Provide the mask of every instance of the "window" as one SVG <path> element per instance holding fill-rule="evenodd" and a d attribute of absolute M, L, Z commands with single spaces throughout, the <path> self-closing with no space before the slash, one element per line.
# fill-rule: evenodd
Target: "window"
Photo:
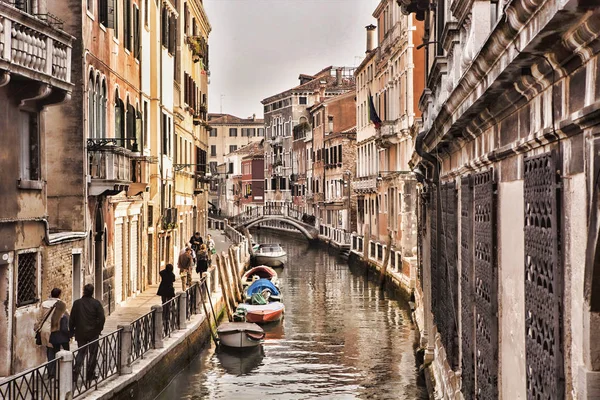
<path fill-rule="evenodd" d="M 103 80 L 102 85 L 100 92 L 99 101 L 99 115 L 97 119 L 99 126 L 99 137 L 106 137 L 107 115 L 107 104 L 108 100 L 106 82 Z"/>
<path fill-rule="evenodd" d="M 217 146 L 215 145 L 211 145 L 211 149 L 210 154 L 211 157 L 216 157 L 217 155 Z"/>
<path fill-rule="evenodd" d="M 210 132 L 210 137 L 217 137 L 217 128 L 212 128 Z"/>
<path fill-rule="evenodd" d="M 150 229 L 153 225 L 153 205 L 148 205 L 148 217 L 147 215 L 148 226 Z"/>
<path fill-rule="evenodd" d="M 41 176 L 40 167 L 40 147 L 38 124 L 38 114 L 36 113 L 21 111 L 19 115 L 19 132 L 21 140 L 21 174 L 21 179 L 26 180 L 40 180 Z"/>
<path fill-rule="evenodd" d="M 87 5 L 87 8 L 89 12 L 93 12 L 93 2 L 92 0 L 88 0 L 86 1 Z M 17 8 L 21 9 L 23 6 L 24 5 L 18 3 L 27 3 L 25 2 L 17 2 L 15 3 Z M 21 11 L 25 11 L 27 10 L 23 10 Z"/>
<path fill-rule="evenodd" d="M 264 137 L 264 128 L 258 128 L 258 136 L 260 137 Z"/>
<path fill-rule="evenodd" d="M 144 142 L 144 146 L 147 147 L 149 146 L 149 136 L 148 121 L 149 117 L 148 108 L 148 102 L 144 100 L 143 105 L 143 118 Z"/>
<path fill-rule="evenodd" d="M 115 107 L 115 137 L 125 139 L 125 111 L 124 104 L 119 97 L 118 91 L 116 92 Z"/>
<path fill-rule="evenodd" d="M 209 163 L 209 166 L 211 174 L 216 174 L 217 168 L 217 162 L 212 161 L 212 162 Z M 215 150 L 215 155 L 216 153 L 216 148 Z M 212 149 L 211 150 L 212 152 Z"/>
<path fill-rule="evenodd" d="M 161 19 L 161 43 L 163 47 L 168 47 L 169 37 L 169 15 L 166 8 L 162 8 Z"/>
<path fill-rule="evenodd" d="M 237 149 L 237 145 L 230 145 L 229 148 L 229 153 L 235 152 Z"/>
<path fill-rule="evenodd" d="M 248 136 L 251 137 L 255 137 L 256 135 L 256 129 L 254 128 L 248 128 Z"/>
<path fill-rule="evenodd" d="M 38 286 L 37 282 L 38 278 L 38 252 L 34 251 L 35 252 L 26 252 L 18 254 L 17 259 L 18 270 L 17 275 L 17 306 L 19 307 L 36 303 L 38 300 Z"/>
<path fill-rule="evenodd" d="M 237 128 L 230 128 L 229 131 L 229 137 L 237 137 Z"/>
<path fill-rule="evenodd" d="M 148 0 L 144 0 L 144 24 L 147 28 L 149 24 L 149 4 Z"/>
<path fill-rule="evenodd" d="M 131 27 L 131 0 L 124 0 L 123 3 L 124 10 L 123 14 L 124 22 L 124 45 L 126 49 L 131 51 L 132 48 L 131 43 L 131 32 L 132 34 Z"/>
<path fill-rule="evenodd" d="M 96 82 L 94 93 L 95 109 L 94 119 L 95 131 L 95 137 L 99 138 L 104 136 L 100 133 L 102 128 L 100 123 L 102 112 L 102 103 L 100 87 L 100 79 L 101 78 L 97 77 Z"/>
<path fill-rule="evenodd" d="M 95 125 L 94 127 L 96 109 L 95 104 L 95 94 L 94 92 L 95 88 L 92 74 L 91 73 L 88 83 L 88 117 L 88 138 L 95 138 Z"/>
<path fill-rule="evenodd" d="M 302 96 L 300 97 L 299 98 L 299 104 L 302 105 L 307 105 L 307 97 L 303 96 Z"/>
<path fill-rule="evenodd" d="M 187 3 L 188 2 L 184 3 L 184 31 L 184 35 L 188 35 L 188 31 L 189 27 L 188 25 L 189 19 L 189 12 Z"/>
<path fill-rule="evenodd" d="M 141 33 L 140 16 L 140 12 L 139 8 L 135 5 L 133 15 L 133 51 L 134 57 L 138 60 L 140 60 L 140 44 L 141 46 L 140 37 Z"/>
<path fill-rule="evenodd" d="M 163 114 L 162 115 L 162 154 L 167 155 L 171 154 L 170 153 L 170 146 L 169 127 L 169 123 L 167 115 Z"/>
<path fill-rule="evenodd" d="M 233 174 L 234 172 L 234 164 L 230 162 L 228 165 L 228 172 L 229 174 Z"/>
<path fill-rule="evenodd" d="M 114 29 L 114 35 L 118 40 L 119 35 L 118 14 L 117 0 L 113 0 L 108 0 L 110 5 L 110 3 L 112 1 L 112 5 L 113 3 L 112 9 L 113 13 L 112 14 L 114 17 L 113 21 Z M 111 10 L 109 8 L 108 15 L 108 20 L 110 21 Z"/>

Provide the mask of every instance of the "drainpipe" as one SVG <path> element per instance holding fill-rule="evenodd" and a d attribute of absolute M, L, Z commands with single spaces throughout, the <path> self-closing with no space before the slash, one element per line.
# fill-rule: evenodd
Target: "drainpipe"
<path fill-rule="evenodd" d="M 426 335 L 424 342 L 425 347 L 424 364 L 433 361 L 434 355 L 434 349 L 433 316 L 431 306 L 432 295 L 431 290 L 432 285 L 431 278 L 431 269 L 424 268 L 423 273 L 423 293 L 424 335 Z M 415 141 L 415 150 L 418 155 L 433 166 L 433 175 L 431 183 L 424 183 L 435 190 L 439 187 L 439 162 L 437 158 L 431 154 L 425 151 L 423 147 L 426 131 L 419 133 Z M 430 245 L 434 240 L 437 245 L 436 248 L 440 249 L 441 234 L 441 230 L 439 226 L 441 219 L 441 201 L 437 198 L 435 211 L 438 224 L 435 238 L 430 238 Z M 440 259 L 440 253 L 438 250 L 434 261 L 439 267 Z M 437 192 L 432 195 L 437 195 Z"/>

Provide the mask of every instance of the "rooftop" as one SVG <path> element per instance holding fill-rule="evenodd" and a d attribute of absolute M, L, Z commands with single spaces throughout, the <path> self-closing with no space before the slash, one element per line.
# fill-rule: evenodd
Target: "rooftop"
<path fill-rule="evenodd" d="M 212 125 L 264 125 L 264 119 L 255 118 L 254 116 L 246 118 L 241 118 L 230 114 L 212 113 L 214 114 L 208 113 L 208 122 Z"/>

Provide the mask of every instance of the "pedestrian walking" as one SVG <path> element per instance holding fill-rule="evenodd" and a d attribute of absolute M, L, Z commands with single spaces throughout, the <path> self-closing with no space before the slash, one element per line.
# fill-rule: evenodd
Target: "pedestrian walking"
<path fill-rule="evenodd" d="M 160 295 L 162 303 L 163 304 L 175 297 L 174 283 L 176 279 L 172 269 L 174 269 L 172 264 L 167 264 L 165 269 L 161 270 L 160 273 L 161 281 L 156 295 Z"/>
<path fill-rule="evenodd" d="M 189 244 L 194 252 L 198 252 L 200 247 L 203 243 L 203 240 L 200 234 L 200 232 L 195 232 L 193 236 L 190 239 Z"/>
<path fill-rule="evenodd" d="M 207 242 L 209 262 L 209 268 L 212 264 L 212 255 L 216 254 L 216 247 L 215 242 L 210 234 L 208 234 L 207 237 Z"/>
<path fill-rule="evenodd" d="M 98 347 L 98 339 L 104 327 L 105 319 L 104 309 L 101 303 L 93 297 L 94 287 L 92 284 L 86 284 L 83 289 L 83 297 L 74 302 L 69 322 L 69 329 L 71 336 L 75 337 L 79 349 L 76 357 L 73 374 L 74 381 L 78 379 L 85 360 L 87 360 L 85 368 L 85 378 L 89 383 L 97 378 L 96 371 Z"/>
<path fill-rule="evenodd" d="M 185 291 L 187 287 L 191 287 L 192 274 L 191 276 L 193 260 L 191 253 L 193 249 L 187 248 L 185 252 L 179 256 L 178 261 L 178 266 L 180 273 L 180 277 L 182 281 L 182 291 Z"/>
<path fill-rule="evenodd" d="M 44 301 L 41 306 L 42 311 L 34 325 L 34 329 L 36 334 L 36 344 L 45 347 L 46 349 L 47 360 L 50 361 L 54 360 L 59 349 L 55 348 L 50 339 L 54 328 L 53 321 L 56 317 L 60 318 L 66 311 L 66 304 L 60 300 L 61 289 L 57 288 L 53 288 L 51 291 L 50 298 Z M 53 377 L 55 373 L 55 364 L 51 364 L 48 370 L 49 376 Z"/>
<path fill-rule="evenodd" d="M 70 349 L 70 344 L 69 344 L 71 337 L 69 329 L 69 314 L 67 311 L 67 307 L 65 302 L 60 300 L 55 303 L 55 308 L 51 317 L 51 333 L 49 339 L 52 349 L 48 348 L 49 352 L 48 357 L 50 362 L 50 356 L 54 359 L 57 353 L 62 350 L 69 351 Z M 52 365 L 48 372 L 50 377 L 55 377 L 55 365 Z"/>
<path fill-rule="evenodd" d="M 202 278 L 202 274 L 208 270 L 210 263 L 209 261 L 210 257 L 207 246 L 204 244 L 202 244 L 198 253 L 197 254 L 197 258 L 196 271 Z"/>

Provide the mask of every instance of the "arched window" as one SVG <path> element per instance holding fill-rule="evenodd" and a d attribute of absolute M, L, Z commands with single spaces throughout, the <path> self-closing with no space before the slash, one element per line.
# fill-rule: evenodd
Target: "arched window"
<path fill-rule="evenodd" d="M 95 89 L 94 83 L 93 74 L 90 74 L 88 84 L 88 88 L 87 92 L 88 96 L 88 138 L 95 138 L 95 128 L 94 124 L 95 118 L 95 98 L 94 87 Z"/>
<path fill-rule="evenodd" d="M 126 131 L 127 143 L 125 147 L 132 150 L 135 142 L 136 142 L 136 115 L 134 107 L 130 104 L 129 99 L 127 100 L 126 119 Z"/>
<path fill-rule="evenodd" d="M 117 89 L 115 96 L 115 137 L 123 139 L 125 138 L 125 114 L 124 105 L 122 101 L 119 97 L 119 93 Z M 120 144 L 123 145 L 123 143 Z"/>
<path fill-rule="evenodd" d="M 100 138 L 104 137 L 102 130 L 101 122 L 102 108 L 102 103 L 100 85 L 100 77 L 98 76 L 96 80 L 95 91 L 95 97 L 94 95 L 95 103 L 95 113 L 94 117 L 95 133 L 95 138 Z"/>
<path fill-rule="evenodd" d="M 101 128 L 100 127 L 101 137 L 106 137 L 107 131 L 106 133 L 107 121 L 106 123 L 107 117 L 107 92 L 106 81 L 102 81 L 102 87 L 100 93 L 101 93 L 100 100 L 101 98 L 100 113 L 99 121 Z"/>

